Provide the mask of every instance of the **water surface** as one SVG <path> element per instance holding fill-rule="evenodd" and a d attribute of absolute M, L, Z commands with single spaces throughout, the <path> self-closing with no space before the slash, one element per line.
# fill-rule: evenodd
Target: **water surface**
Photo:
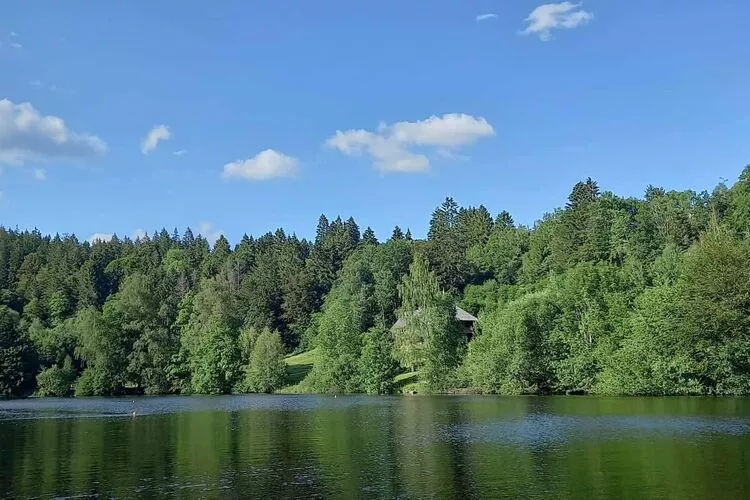
<path fill-rule="evenodd" d="M 217 397 L 144 397 L 136 399 L 43 399 L 0 402 L 0 498 L 62 497 L 181 498 L 619 498 L 729 499 L 750 498 L 750 398 L 448 397 L 221 396 Z"/>

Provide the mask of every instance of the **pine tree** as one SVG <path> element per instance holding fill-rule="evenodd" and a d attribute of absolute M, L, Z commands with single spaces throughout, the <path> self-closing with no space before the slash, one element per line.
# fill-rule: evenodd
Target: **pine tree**
<path fill-rule="evenodd" d="M 377 245 L 378 241 L 373 230 L 368 226 L 362 236 L 362 241 L 364 244 Z"/>
<path fill-rule="evenodd" d="M 514 221 L 510 213 L 504 210 L 497 215 L 495 222 L 495 227 L 504 228 L 510 228 L 515 227 Z"/>
<path fill-rule="evenodd" d="M 327 217 L 323 214 L 321 214 L 317 226 L 315 243 L 318 244 L 322 242 L 325 238 L 328 233 L 330 225 Z"/>

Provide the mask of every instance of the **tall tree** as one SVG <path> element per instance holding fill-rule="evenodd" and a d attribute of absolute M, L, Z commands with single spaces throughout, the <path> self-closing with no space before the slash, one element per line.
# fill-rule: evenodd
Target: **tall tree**
<path fill-rule="evenodd" d="M 284 349 L 279 333 L 264 329 L 254 344 L 249 364 L 246 368 L 244 387 L 248 392 L 269 393 L 283 386 L 286 374 L 286 364 L 284 360 Z"/>
<path fill-rule="evenodd" d="M 399 323 L 395 331 L 394 352 L 401 365 L 407 368 L 417 369 L 429 389 L 438 391 L 446 388 L 451 381 L 460 359 L 460 348 L 463 342 L 455 318 L 455 306 L 449 296 L 440 289 L 436 276 L 428 270 L 427 262 L 418 256 L 411 265 L 409 274 L 405 277 L 399 289 L 403 307 L 399 311 Z"/>
<path fill-rule="evenodd" d="M 19 330 L 19 317 L 18 313 L 4 305 L 0 305 L 0 397 L 9 397 L 22 395 L 30 389 L 30 385 L 33 381 L 33 376 L 30 372 L 30 362 L 31 352 L 28 344 L 21 336 Z"/>
<path fill-rule="evenodd" d="M 468 272 L 468 263 L 466 258 L 467 242 L 463 240 L 458 224 L 459 216 L 459 208 L 456 202 L 451 198 L 446 198 L 442 205 L 433 212 L 428 233 L 428 243 L 426 254 L 432 269 L 437 277 L 439 283 L 443 288 L 452 292 L 459 292 L 465 283 Z"/>

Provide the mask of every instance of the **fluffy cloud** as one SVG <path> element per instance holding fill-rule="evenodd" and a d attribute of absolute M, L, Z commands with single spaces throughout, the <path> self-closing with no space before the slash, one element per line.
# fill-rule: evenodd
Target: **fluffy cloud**
<path fill-rule="evenodd" d="M 587 23 L 593 19 L 593 14 L 580 8 L 583 3 L 574 3 L 566 1 L 555 4 L 547 4 L 536 7 L 525 20 L 527 27 L 520 33 L 525 35 L 534 34 L 538 35 L 542 41 L 547 41 L 552 39 L 551 31 L 555 29 L 570 29 Z"/>
<path fill-rule="evenodd" d="M 497 14 L 491 13 L 484 13 L 486 14 L 481 14 L 477 16 L 476 17 L 476 21 L 480 22 L 483 21 L 498 18 Z"/>
<path fill-rule="evenodd" d="M 420 172 L 428 170 L 430 166 L 429 158 L 424 154 L 412 152 L 409 148 L 415 146 L 435 149 L 440 155 L 447 156 L 458 148 L 471 144 L 481 138 L 494 136 L 494 128 L 483 118 L 465 114 L 453 113 L 440 116 L 433 116 L 421 121 L 409 122 L 399 122 L 389 125 L 381 123 L 376 132 L 358 130 L 338 131 L 326 141 L 327 145 L 338 150 L 342 153 L 351 156 L 367 155 L 373 158 L 375 167 L 382 172 Z"/>
<path fill-rule="evenodd" d="M 242 178 L 252 180 L 264 180 L 276 177 L 292 176 L 296 171 L 298 166 L 298 160 L 292 157 L 272 149 L 267 149 L 257 154 L 255 157 L 244 160 L 239 160 L 225 164 L 223 168 L 223 172 L 222 176 L 227 179 L 234 178 Z"/>
<path fill-rule="evenodd" d="M 376 168 L 384 172 L 394 171 L 405 172 L 419 172 L 429 169 L 429 160 L 425 155 L 412 153 L 401 143 L 389 137 L 364 130 L 350 130 L 345 132 L 337 131 L 333 137 L 328 139 L 326 144 L 349 156 L 360 156 L 365 153 L 373 158 Z"/>
<path fill-rule="evenodd" d="M 166 125 L 156 125 L 150 130 L 142 142 L 141 147 L 142 154 L 147 154 L 155 149 L 160 141 L 168 140 L 171 136 L 169 129 Z"/>
<path fill-rule="evenodd" d="M 16 104 L 4 98 L 0 103 L 0 163 L 17 165 L 30 161 L 46 161 L 56 159 L 83 159 L 104 154 L 107 149 L 106 143 L 96 136 L 84 133 L 74 132 L 68 129 L 64 120 L 55 116 L 43 116 L 29 103 Z"/>
<path fill-rule="evenodd" d="M 93 234 L 87 238 L 86 242 L 87 240 L 91 244 L 98 242 L 110 242 L 114 235 L 111 233 L 97 233 Z"/>

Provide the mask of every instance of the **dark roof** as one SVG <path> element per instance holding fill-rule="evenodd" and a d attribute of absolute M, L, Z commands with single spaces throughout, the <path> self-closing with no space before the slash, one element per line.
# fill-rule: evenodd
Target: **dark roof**
<path fill-rule="evenodd" d="M 478 322 L 478 319 L 466 311 L 456 305 L 455 308 L 456 311 L 455 318 L 457 321 L 466 322 Z M 399 318 L 393 326 L 396 327 L 403 327 L 404 323 L 403 319 Z"/>

